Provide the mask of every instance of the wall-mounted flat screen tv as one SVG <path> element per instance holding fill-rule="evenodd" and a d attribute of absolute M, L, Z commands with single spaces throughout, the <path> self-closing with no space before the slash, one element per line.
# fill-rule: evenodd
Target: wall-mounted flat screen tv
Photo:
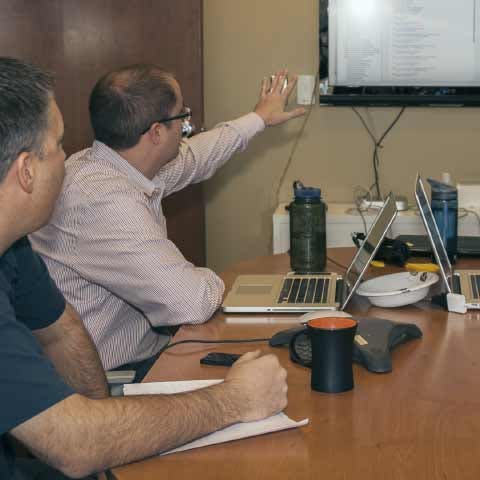
<path fill-rule="evenodd" d="M 319 102 L 340 105 L 425 105 L 480 106 L 480 0 L 320 0 L 320 77 L 325 95 L 321 95 Z"/>

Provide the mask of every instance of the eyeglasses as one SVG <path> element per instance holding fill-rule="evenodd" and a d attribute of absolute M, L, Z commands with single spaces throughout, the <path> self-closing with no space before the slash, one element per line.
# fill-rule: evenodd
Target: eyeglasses
<path fill-rule="evenodd" d="M 184 107 L 183 112 L 177 115 L 169 117 L 156 121 L 156 123 L 165 123 L 173 120 L 182 119 L 182 137 L 188 137 L 192 135 L 195 129 L 194 125 L 190 123 L 192 114 L 190 107 Z M 150 130 L 151 126 L 149 126 L 146 130 L 141 133 L 141 136 L 145 134 Z"/>

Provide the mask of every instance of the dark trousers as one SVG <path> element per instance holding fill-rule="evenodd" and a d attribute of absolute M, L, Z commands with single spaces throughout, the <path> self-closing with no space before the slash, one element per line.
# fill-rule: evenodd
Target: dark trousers
<path fill-rule="evenodd" d="M 153 356 L 141 361 L 137 362 L 128 363 L 118 367 L 112 370 L 120 371 L 123 370 L 132 370 L 136 371 L 134 381 L 132 382 L 137 383 L 141 382 L 146 375 L 159 357 L 161 352 L 159 352 Z"/>
<path fill-rule="evenodd" d="M 136 373 L 134 380 L 134 383 L 140 383 L 154 364 L 160 355 L 161 351 L 149 358 L 138 362 L 133 362 L 125 364 L 112 370 L 134 370 Z M 157 333 L 172 338 L 178 330 L 179 326 L 167 326 L 162 327 L 151 327 Z"/>
<path fill-rule="evenodd" d="M 70 478 L 36 459 L 24 458 L 17 458 L 15 464 L 17 468 L 16 476 L 16 480 L 69 480 Z M 97 480 L 97 475 L 92 475 L 84 478 L 83 480 Z"/>

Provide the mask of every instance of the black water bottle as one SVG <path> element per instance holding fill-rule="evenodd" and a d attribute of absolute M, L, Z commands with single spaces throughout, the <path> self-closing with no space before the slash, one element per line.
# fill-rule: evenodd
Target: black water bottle
<path fill-rule="evenodd" d="M 326 263 L 326 205 L 321 198 L 321 190 L 317 188 L 306 187 L 299 181 L 295 181 L 293 185 L 294 191 L 294 199 L 288 207 L 290 218 L 290 260 L 292 270 L 297 273 L 311 273 L 324 271 Z"/>

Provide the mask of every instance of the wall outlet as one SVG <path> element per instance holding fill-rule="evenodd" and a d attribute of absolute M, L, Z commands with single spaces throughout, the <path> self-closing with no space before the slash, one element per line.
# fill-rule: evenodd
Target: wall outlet
<path fill-rule="evenodd" d="M 314 93 L 315 85 L 315 75 L 298 75 L 297 86 L 297 104 L 302 105 L 309 105 L 315 103 L 315 97 Z"/>

